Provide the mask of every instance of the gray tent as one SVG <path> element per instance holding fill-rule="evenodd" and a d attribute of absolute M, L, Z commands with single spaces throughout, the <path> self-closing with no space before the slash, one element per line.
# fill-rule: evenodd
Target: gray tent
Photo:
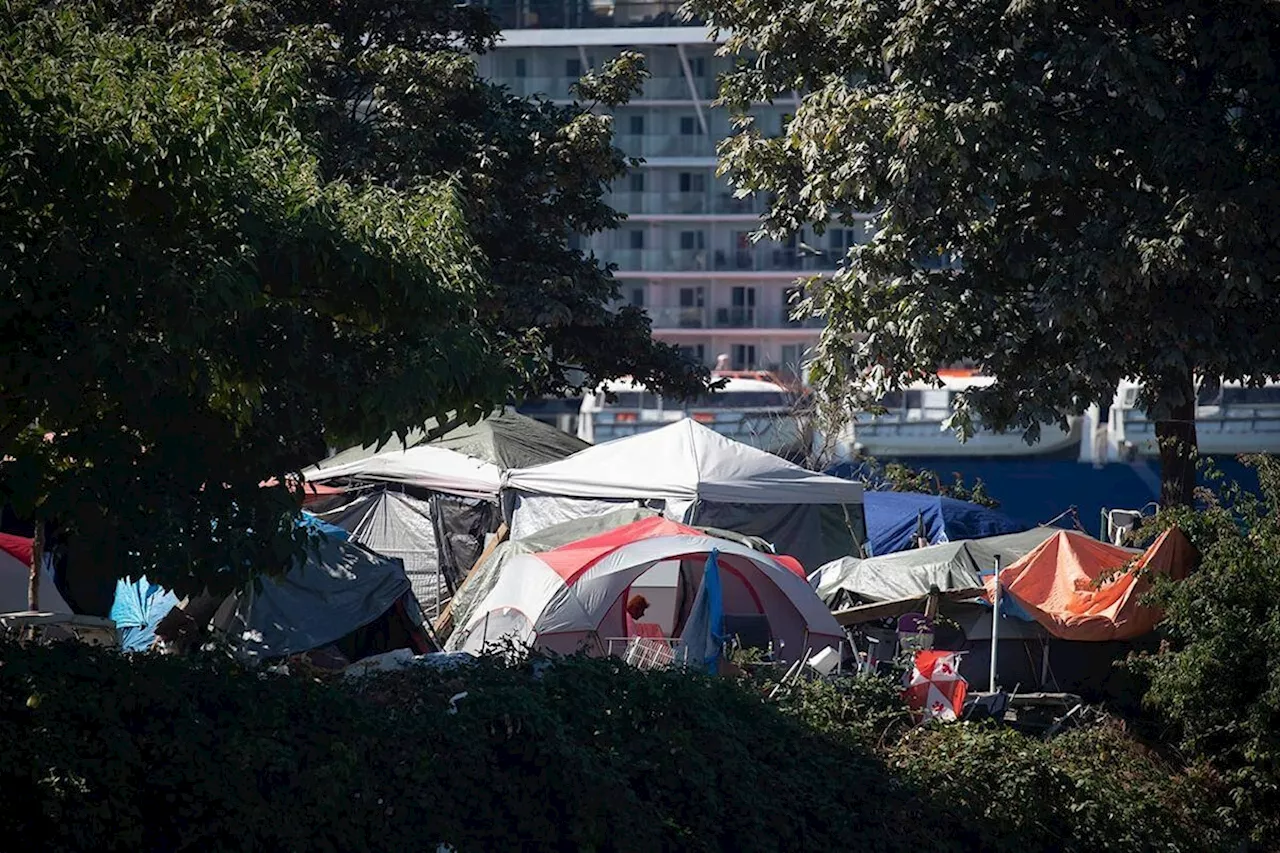
<path fill-rule="evenodd" d="M 311 507 L 319 517 L 348 531 L 352 538 L 379 553 L 403 559 L 416 596 L 430 615 L 437 615 L 463 575 L 477 560 L 487 535 L 498 525 L 497 496 L 501 473 L 514 465 L 534 465 L 563 458 L 589 445 L 574 437 L 505 408 L 472 425 L 462 425 L 427 443 L 424 439 L 435 426 L 434 421 L 383 447 L 368 446 L 348 449 L 304 472 L 309 481 L 347 485 L 346 493 Z"/>
<path fill-rule="evenodd" d="M 924 548 L 864 559 L 844 557 L 826 564 L 811 576 L 811 582 L 821 598 L 835 609 L 846 604 L 915 598 L 927 595 L 934 585 L 941 591 L 982 588 L 981 572 L 991 572 L 997 554 L 1005 566 L 1022 557 L 1057 532 L 1060 528 L 1040 527 L 1025 532 L 985 538 L 944 543 Z"/>

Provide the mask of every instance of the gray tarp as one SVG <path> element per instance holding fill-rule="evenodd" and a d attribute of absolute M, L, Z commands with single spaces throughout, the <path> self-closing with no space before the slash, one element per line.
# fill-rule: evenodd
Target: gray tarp
<path fill-rule="evenodd" d="M 1028 553 L 1060 529 L 1042 527 L 1019 533 L 974 540 L 963 540 L 867 559 L 844 557 L 824 565 L 813 577 L 813 584 L 820 597 L 830 605 L 838 604 L 843 598 L 852 601 L 886 601 L 926 595 L 935 584 L 941 591 L 982 587 L 981 572 L 989 572 L 994 566 L 994 557 L 1000 555 L 1004 567 Z"/>
<path fill-rule="evenodd" d="M 401 560 L 415 596 L 424 612 L 433 616 L 449 597 L 449 586 L 439 568 L 439 549 L 431 499 L 420 499 L 391 489 L 378 488 L 359 495 L 343 506 L 316 515 L 324 520 L 346 530 L 356 542 L 380 554 Z"/>
<path fill-rule="evenodd" d="M 225 632 L 241 655 L 253 658 L 270 658 L 303 652 L 329 644 L 382 616 L 411 587 L 400 560 L 379 555 L 353 542 L 327 536 L 310 545 L 306 560 L 301 559 L 283 578 L 262 578 L 259 588 L 250 587 L 228 597 L 214 616 L 213 626 Z"/>
<path fill-rule="evenodd" d="M 720 503 L 698 500 L 690 510 L 688 523 L 702 527 L 713 527 L 763 539 L 771 544 L 777 553 L 795 557 L 808 571 L 837 557 L 857 551 L 859 542 L 866 537 L 858 526 L 863 507 L 819 504 L 742 504 Z"/>
<path fill-rule="evenodd" d="M 511 409 L 503 409 L 472 425 L 463 424 L 431 442 L 431 446 L 438 446 L 497 465 L 501 469 L 529 467 L 564 458 L 589 446 L 586 442 L 548 425 L 519 414 Z M 420 428 L 409 431 L 403 441 L 394 435 L 382 448 L 374 444 L 350 448 L 317 464 L 321 468 L 331 468 L 357 461 L 390 450 L 405 450 L 422 444 L 428 433 L 438 426 L 433 419 Z"/>

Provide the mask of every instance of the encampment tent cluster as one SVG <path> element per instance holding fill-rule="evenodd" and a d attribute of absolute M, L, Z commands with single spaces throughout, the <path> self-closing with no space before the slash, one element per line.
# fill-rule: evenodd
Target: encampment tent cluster
<path fill-rule="evenodd" d="M 472 424 L 432 423 L 381 446 L 350 447 L 304 471 L 309 548 L 282 577 L 264 577 L 227 595 L 178 596 L 142 576 L 119 581 L 110 612 L 124 649 L 180 648 L 215 632 L 246 660 L 267 661 L 303 654 L 341 666 L 386 651 L 477 653 L 512 642 L 556 653 L 618 654 L 645 665 L 709 665 L 727 645 L 754 647 L 769 661 L 820 660 L 822 673 L 846 664 L 859 670 L 928 632 L 930 646 L 954 654 L 969 675 L 985 673 L 995 649 L 1000 684 L 1043 687 L 1079 686 L 1132 643 L 1149 637 L 1160 616 L 1143 601 L 1152 574 L 1183 578 L 1196 557 L 1184 536 L 1169 530 L 1143 553 L 1100 542 L 1078 531 L 1028 526 L 994 510 L 947 497 L 864 490 L 862 483 L 813 472 L 723 436 L 689 418 L 594 447 L 506 408 Z M 24 601 L 31 555 L 29 540 L 0 539 L 0 604 L 15 609 Z M 57 593 L 77 586 L 46 571 L 44 605 L 74 611 Z"/>

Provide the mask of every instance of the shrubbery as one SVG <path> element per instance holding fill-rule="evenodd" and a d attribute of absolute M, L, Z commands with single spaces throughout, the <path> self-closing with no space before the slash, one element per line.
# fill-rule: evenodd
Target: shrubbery
<path fill-rule="evenodd" d="M 1259 487 L 1256 494 L 1210 470 L 1208 478 L 1215 488 L 1200 490 L 1201 509 L 1167 511 L 1154 527 L 1179 524 L 1202 554 L 1199 567 L 1186 581 L 1158 583 L 1155 597 L 1166 612 L 1162 629 L 1167 639 L 1158 654 L 1137 658 L 1135 667 L 1150 679 L 1148 702 L 1164 721 L 1174 726 L 1170 736 L 1188 756 L 1212 763 L 1230 789 L 1233 806 L 1218 818 L 1247 828 L 1257 841 L 1275 838 L 1280 829 L 1280 512 L 1280 463 L 1273 457 L 1255 457 L 1244 460 L 1257 470 Z"/>
<path fill-rule="evenodd" d="M 801 685 L 767 701 L 758 683 L 634 671 L 612 660 L 487 660 L 453 671 L 412 671 L 328 684 L 308 677 L 254 674 L 221 659 L 124 658 L 114 653 L 67 646 L 36 648 L 0 646 L 0 760 L 5 779 L 0 833 L 6 838 L 39 839 L 44 850 L 431 851 L 442 841 L 461 851 L 515 850 L 890 850 L 1222 850 L 1212 806 L 1215 790 L 1144 752 L 1117 725 L 1072 733 L 1047 743 L 976 724 L 911 731 L 891 685 L 875 682 Z"/>

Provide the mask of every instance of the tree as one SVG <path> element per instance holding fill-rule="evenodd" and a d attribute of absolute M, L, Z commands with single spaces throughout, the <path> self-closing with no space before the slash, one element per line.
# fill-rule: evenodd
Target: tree
<path fill-rule="evenodd" d="M 805 5 L 785 16 L 764 0 L 695 0 L 693 8 L 730 33 L 725 49 L 745 58 L 724 80 L 722 95 L 735 106 L 800 90 L 804 100 L 780 136 L 770 138 L 748 125 L 722 148 L 724 167 L 743 191 L 768 191 L 776 196 L 763 228 L 774 235 L 853 221 L 852 213 L 874 211 L 875 235 L 830 279 L 813 283 L 808 309 L 826 316 L 814 377 L 821 393 L 844 407 L 862 407 L 945 364 L 971 358 L 998 377 L 998 385 L 962 394 L 956 422 L 963 435 L 975 425 L 1020 429 L 1033 442 L 1041 424 L 1112 399 L 1122 377 L 1138 379 L 1161 441 L 1165 503 L 1189 502 L 1194 482 L 1194 380 L 1261 380 L 1280 371 L 1280 225 L 1271 208 L 1280 186 L 1280 83 L 1274 46 L 1280 38 L 1280 5 L 1257 0 L 1225 9 L 1209 2 L 1072 2 L 872 3 L 844 0 Z"/>
<path fill-rule="evenodd" d="M 599 365 L 614 346 L 638 366 L 676 385 L 699 381 L 663 350 L 633 344 L 643 322 L 613 319 L 598 303 L 610 280 L 603 270 L 587 285 L 569 275 L 587 261 L 547 250 L 510 273 L 480 244 L 497 226 L 477 226 L 477 174 L 425 173 L 384 180 L 331 166 L 337 145 L 319 129 L 335 106 L 319 99 L 322 30 L 290 27 L 277 43 L 236 51 L 214 38 L 185 38 L 92 5 L 30 3 L 6 5 L 0 37 L 0 351 L 0 500 L 30 519 L 54 522 L 108 575 L 145 574 L 183 594 L 238 585 L 259 570 L 283 570 L 306 536 L 293 523 L 299 504 L 285 477 L 323 455 L 327 444 L 369 441 L 447 413 L 472 420 L 516 390 L 561 383 L 554 361 L 572 356 L 572 346 L 614 323 L 613 340 L 600 342 Z M 520 280 L 555 313 L 555 296 L 596 305 L 596 323 L 575 337 L 572 323 L 544 323 L 494 306 Z M 588 206 L 589 188 L 568 186 L 564 230 L 577 226 L 588 207 L 607 225 L 605 205 Z M 210 26 L 234 29 L 240 19 L 266 15 L 267 6 L 231 3 L 216 9 Z M 432 60 L 436 74 L 467 66 L 452 48 Z M 583 152 L 551 140 L 542 156 L 573 162 Z M 524 179 L 554 195 L 558 178 L 534 173 Z M 545 215 L 538 223 L 544 239 L 564 243 Z M 537 126 L 510 124 L 511 147 Z M 472 148 L 476 159 L 505 156 L 497 149 Z M 546 274 L 567 257 L 551 283 L 527 276 Z"/>
<path fill-rule="evenodd" d="M 647 314 L 632 306 L 615 307 L 621 289 L 604 265 L 570 246 L 570 238 L 616 227 L 621 218 L 605 200 L 610 184 L 624 176 L 631 162 L 613 144 L 612 117 L 592 112 L 593 105 L 618 106 L 639 91 L 647 72 L 641 55 L 627 51 L 577 84 L 578 103 L 558 105 L 541 98 L 524 99 L 476 75 L 473 55 L 489 49 L 499 32 L 487 8 L 441 0 L 112 0 L 117 15 L 167 40 L 217 45 L 241 55 L 260 57 L 286 46 L 307 56 L 303 86 L 310 97 L 320 167 L 325 176 L 400 188 L 447 178 L 457 180 L 470 233 L 492 270 L 477 298 L 478 320 L 500 344 L 520 381 L 511 391 L 516 398 L 595 388 L 601 380 L 627 374 L 680 398 L 706 390 L 707 375 L 671 346 L 652 340 Z"/>

